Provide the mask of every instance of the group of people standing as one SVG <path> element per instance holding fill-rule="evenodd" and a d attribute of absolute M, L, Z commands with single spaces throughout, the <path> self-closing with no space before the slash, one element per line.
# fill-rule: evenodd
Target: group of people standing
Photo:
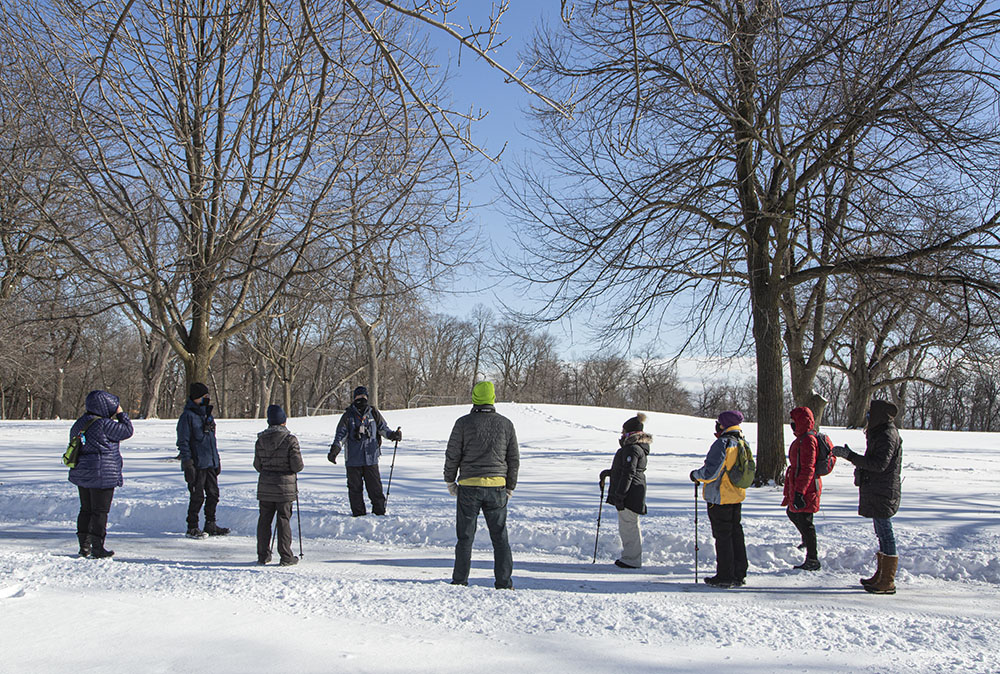
<path fill-rule="evenodd" d="M 860 581 L 866 591 L 876 594 L 894 594 L 898 557 L 891 519 L 898 511 L 901 495 L 901 467 L 902 445 L 894 420 L 898 410 L 892 402 L 873 399 L 867 416 L 865 453 L 857 454 L 846 445 L 829 448 L 834 457 L 846 459 L 855 466 L 854 482 L 859 489 L 859 515 L 872 519 L 879 546 L 876 571 L 873 575 Z M 720 413 L 715 424 L 715 439 L 701 467 L 690 472 L 690 480 L 702 486 L 716 552 L 716 573 L 703 581 L 710 586 L 728 589 L 746 585 L 748 563 L 742 520 L 742 504 L 746 496 L 746 489 L 736 486 L 730 478 L 730 472 L 736 464 L 741 443 L 745 444 L 741 426 L 743 414 L 735 409 Z M 605 479 L 610 481 L 606 502 L 617 508 L 622 552 L 615 565 L 629 570 L 642 566 L 642 540 L 638 517 L 647 513 L 645 471 L 653 437 L 644 430 L 645 415 L 640 413 L 625 421 L 611 468 L 600 473 L 599 478 L 603 494 Z M 784 477 L 783 505 L 789 519 L 799 532 L 806 559 L 794 568 L 811 572 L 821 569 L 813 515 L 821 509 L 822 477 L 816 471 L 821 439 L 816 430 L 813 412 L 808 407 L 797 407 L 790 412 L 792 430 L 795 437 L 789 449 L 789 464 Z"/>
<path fill-rule="evenodd" d="M 507 505 L 517 484 L 520 451 L 512 422 L 496 412 L 494 386 L 486 380 L 473 387 L 471 412 L 457 419 L 447 442 L 443 474 L 449 493 L 456 497 L 456 542 L 452 584 L 467 586 L 478 516 L 482 511 L 493 543 L 495 588 L 512 589 L 512 557 L 506 530 Z M 77 526 L 81 557 L 104 558 L 115 554 L 104 547 L 107 520 L 115 487 L 122 485 L 122 462 L 118 443 L 132 436 L 133 425 L 114 394 L 95 390 L 86 397 L 86 413 L 71 427 L 71 437 L 85 436 L 78 462 L 69 472 L 69 480 L 78 486 L 81 506 Z M 865 454 L 854 453 L 847 445 L 832 447 L 833 455 L 855 464 L 855 484 L 860 488 L 859 515 L 872 518 L 879 545 L 875 575 L 860 581 L 866 591 L 879 594 L 894 594 L 898 558 L 891 520 L 900 503 L 901 439 L 893 421 L 898 409 L 890 402 L 873 399 L 867 416 Z M 704 582 L 720 589 L 745 585 L 748 562 L 742 522 L 742 505 L 747 491 L 729 479 L 741 447 L 747 445 L 741 429 L 743 413 L 732 409 L 717 416 L 714 440 L 701 467 L 690 472 L 691 481 L 701 485 L 716 549 L 716 573 Z M 257 436 L 253 466 L 258 472 L 257 563 L 269 564 L 275 537 L 281 566 L 299 562 L 292 550 L 291 513 L 298 496 L 296 475 L 304 468 L 298 440 L 286 427 L 286 414 L 279 405 L 267 408 L 268 427 Z M 216 522 L 221 464 L 215 437 L 216 427 L 206 385 L 194 383 L 177 427 L 177 447 L 190 497 L 187 515 L 187 537 L 198 538 L 229 533 Z M 327 459 L 333 463 L 344 452 L 352 516 L 367 515 L 362 488 L 366 489 L 374 515 L 385 515 L 385 501 L 378 464 L 382 437 L 399 443 L 402 429 L 390 430 L 382 414 L 369 403 L 366 387 L 355 388 L 352 402 L 339 421 Z M 602 493 L 608 480 L 607 503 L 617 508 L 622 552 L 615 565 L 626 570 L 642 567 L 642 541 L 639 518 L 647 513 L 645 473 L 653 439 L 644 429 L 646 415 L 639 413 L 625 421 L 611 467 L 599 474 Z M 807 557 L 795 568 L 810 571 L 821 569 L 813 516 L 819 510 L 823 479 L 815 472 L 821 445 L 811 410 L 800 406 L 790 412 L 794 440 L 790 447 L 782 505 L 799 533 Z M 205 527 L 198 528 L 200 512 L 204 506 Z"/>

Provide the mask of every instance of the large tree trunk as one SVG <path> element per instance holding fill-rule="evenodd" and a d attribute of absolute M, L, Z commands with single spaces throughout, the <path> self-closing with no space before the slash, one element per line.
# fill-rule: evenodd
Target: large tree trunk
<path fill-rule="evenodd" d="M 786 463 L 783 430 L 784 422 L 782 348 L 780 320 L 776 295 L 767 281 L 760 278 L 763 274 L 751 274 L 751 297 L 757 368 L 757 387 L 758 391 L 757 410 L 757 484 L 764 484 L 771 480 L 780 483 L 783 479 Z"/>
<path fill-rule="evenodd" d="M 169 343 L 151 334 L 144 340 L 143 389 L 139 409 L 139 417 L 144 418 L 156 418 L 162 383 L 170 360 L 171 348 Z"/>

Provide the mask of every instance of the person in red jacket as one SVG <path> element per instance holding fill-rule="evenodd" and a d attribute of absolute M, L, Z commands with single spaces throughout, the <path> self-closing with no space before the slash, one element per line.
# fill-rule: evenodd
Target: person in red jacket
<path fill-rule="evenodd" d="M 789 463 L 784 480 L 784 496 L 781 506 L 787 506 L 787 515 L 799 532 L 806 551 L 806 560 L 793 568 L 812 571 L 821 569 L 821 565 L 818 559 L 816 532 L 812 516 L 819 510 L 822 487 L 821 478 L 815 475 L 815 468 L 818 450 L 818 439 L 814 429 L 814 415 L 808 407 L 798 407 L 789 412 L 792 419 L 791 425 L 795 438 L 789 449 Z"/>

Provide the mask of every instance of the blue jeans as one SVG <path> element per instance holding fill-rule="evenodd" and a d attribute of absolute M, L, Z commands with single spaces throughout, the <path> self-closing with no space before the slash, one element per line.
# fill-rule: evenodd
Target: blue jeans
<path fill-rule="evenodd" d="M 506 531 L 507 497 L 505 487 L 479 487 L 458 485 L 456 528 L 457 539 L 452 582 L 456 584 L 467 584 L 469 576 L 472 550 L 480 509 L 483 514 L 490 533 L 494 552 L 494 565 L 495 587 L 501 589 L 512 587 L 511 577 L 512 571 L 512 556 Z"/>
<path fill-rule="evenodd" d="M 879 549 L 884 555 L 893 556 L 897 555 L 896 543 L 890 518 L 873 518 L 874 529 L 879 542 Z"/>

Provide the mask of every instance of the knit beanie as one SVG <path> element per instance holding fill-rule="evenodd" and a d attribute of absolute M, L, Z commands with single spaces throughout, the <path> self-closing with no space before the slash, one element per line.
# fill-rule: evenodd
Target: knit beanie
<path fill-rule="evenodd" d="M 360 398 L 368 399 L 368 389 L 364 386 L 358 386 L 353 393 L 353 400 Z"/>
<path fill-rule="evenodd" d="M 268 424 L 272 426 L 281 425 L 285 423 L 287 419 L 287 415 L 280 405 L 273 404 L 268 406 L 266 413 Z"/>
<path fill-rule="evenodd" d="M 627 420 L 623 425 L 623 433 L 633 433 L 645 430 L 643 425 L 646 418 L 646 415 L 638 411 L 635 416 Z"/>
<path fill-rule="evenodd" d="M 719 415 L 717 421 L 722 430 L 741 424 L 744 418 L 743 414 L 737 410 L 731 410 L 723 412 Z"/>
<path fill-rule="evenodd" d="M 494 384 L 489 381 L 483 381 L 476 384 L 472 393 L 472 401 L 474 405 L 493 405 L 495 402 L 495 393 Z"/>
<path fill-rule="evenodd" d="M 199 382 L 191 383 L 189 397 L 192 400 L 196 400 L 209 393 L 209 388 L 204 384 Z"/>

